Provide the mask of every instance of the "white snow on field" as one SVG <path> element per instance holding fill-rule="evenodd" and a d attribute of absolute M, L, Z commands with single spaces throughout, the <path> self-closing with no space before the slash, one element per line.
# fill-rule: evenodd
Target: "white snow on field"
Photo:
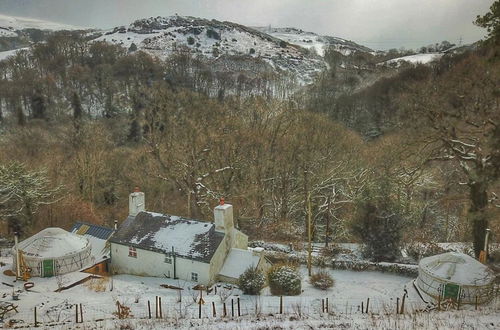
<path fill-rule="evenodd" d="M 20 30 L 30 28 L 45 30 L 67 30 L 84 29 L 81 27 L 54 22 L 41 20 L 32 18 L 22 17 L 8 16 L 0 14 L 0 27 L 5 29 L 0 29 L 0 31 L 7 29 L 11 31 L 11 34 L 15 30 Z M 2 31 L 0 35 L 1 36 Z"/>
<path fill-rule="evenodd" d="M 391 64 L 403 62 L 408 62 L 414 64 L 426 64 L 439 59 L 445 54 L 441 53 L 427 53 L 425 54 L 418 54 L 401 57 L 392 59 L 382 63 L 385 64 Z"/>
<path fill-rule="evenodd" d="M 36 306 L 38 320 L 43 325 L 54 324 L 58 328 L 75 328 L 75 304 L 82 304 L 85 324 L 79 325 L 84 328 L 99 328 L 108 329 L 119 328 L 120 321 L 135 329 L 170 328 L 210 328 L 239 329 L 256 328 L 277 325 L 292 329 L 326 327 L 333 324 L 347 328 L 361 329 L 382 327 L 386 329 L 395 328 L 396 316 L 392 315 L 396 305 L 396 297 L 402 298 L 404 288 L 411 288 L 411 278 L 379 272 L 359 272 L 335 270 L 328 270 L 335 280 L 335 287 L 326 291 L 319 290 L 308 284 L 305 267 L 300 269 L 303 278 L 301 295 L 283 297 L 284 315 L 279 315 L 280 298 L 270 295 L 268 288 L 264 289 L 261 296 L 245 296 L 236 288 L 231 288 L 223 284 L 217 287 L 218 293 L 203 294 L 202 319 L 198 320 L 198 291 L 192 289 L 195 283 L 170 279 L 120 275 L 105 279 L 93 279 L 86 283 L 61 292 L 53 292 L 61 285 L 66 286 L 89 275 L 77 272 L 64 275 L 59 278 L 30 278 L 35 285 L 31 292 L 25 291 L 21 282 L 14 282 L 12 277 L 4 275 L 3 271 L 11 268 L 11 258 L 0 258 L 6 265 L 0 269 L 0 282 L 14 285 L 20 301 L 12 301 L 12 288 L 0 283 L 0 295 L 2 301 L 18 305 L 18 313 L 12 312 L 6 315 L 4 322 L 17 321 L 24 327 L 33 326 L 34 318 L 33 311 Z M 450 322 L 462 314 L 477 328 L 483 328 L 491 322 L 498 324 L 498 301 L 480 311 L 473 311 L 473 307 L 462 306 L 469 311 L 461 311 L 456 314 L 410 314 L 414 311 L 425 307 L 416 294 L 411 289 L 406 300 L 406 314 L 396 317 L 402 328 L 425 329 L 429 326 L 446 329 Z M 152 318 L 155 318 L 155 296 L 162 298 L 163 320 L 148 320 L 148 300 L 151 306 Z M 131 319 L 116 321 L 117 302 L 131 309 Z M 321 312 L 321 299 L 329 298 L 329 314 Z M 360 310 L 362 301 L 365 308 L 368 297 L 370 314 L 362 314 Z M 226 302 L 228 317 L 221 319 L 223 298 Z M 162 288 L 161 283 L 183 288 L 181 291 Z M 241 317 L 237 317 L 237 302 L 240 298 Z M 216 318 L 212 314 L 212 301 L 216 309 Z M 231 317 L 233 303 L 235 316 Z M 465 323 L 460 323 L 463 329 Z"/>
<path fill-rule="evenodd" d="M 1 52 L 0 53 L 0 61 L 4 60 L 10 57 L 14 56 L 20 51 L 29 49 L 29 47 L 24 47 L 26 48 L 23 48 L 12 50 Z"/>

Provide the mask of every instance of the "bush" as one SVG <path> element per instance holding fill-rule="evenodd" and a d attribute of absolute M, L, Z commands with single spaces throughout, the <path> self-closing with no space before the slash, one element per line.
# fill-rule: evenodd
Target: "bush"
<path fill-rule="evenodd" d="M 138 49 L 136 44 L 135 43 L 131 43 L 131 44 L 128 50 L 130 52 L 134 52 L 138 50 L 136 49 Z"/>
<path fill-rule="evenodd" d="M 267 273 L 267 277 L 270 290 L 273 295 L 299 295 L 301 292 L 301 279 L 300 275 L 294 267 L 290 265 L 286 264 L 282 264 L 273 266 Z"/>
<path fill-rule="evenodd" d="M 334 280 L 326 271 L 322 270 L 310 276 L 309 281 L 310 284 L 314 286 L 314 287 L 322 290 L 326 290 L 334 285 Z"/>
<path fill-rule="evenodd" d="M 187 39 L 188 46 L 189 45 L 193 45 L 195 43 L 195 39 L 191 36 L 190 35 Z"/>
<path fill-rule="evenodd" d="M 240 275 L 238 283 L 239 287 L 243 292 L 245 294 L 254 295 L 258 295 L 265 285 L 265 277 L 262 271 L 254 267 L 248 267 L 244 273 Z"/>
<path fill-rule="evenodd" d="M 255 54 L 255 52 L 256 52 L 254 48 L 250 48 L 249 53 L 251 54 Z"/>

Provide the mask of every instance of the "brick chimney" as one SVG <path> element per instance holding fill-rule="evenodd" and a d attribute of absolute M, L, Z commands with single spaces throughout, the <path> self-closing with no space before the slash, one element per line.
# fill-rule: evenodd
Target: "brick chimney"
<path fill-rule="evenodd" d="M 131 216 L 135 216 L 140 212 L 145 211 L 145 193 L 140 191 L 139 187 L 135 187 L 134 192 L 132 192 L 129 196 L 129 215 Z"/>

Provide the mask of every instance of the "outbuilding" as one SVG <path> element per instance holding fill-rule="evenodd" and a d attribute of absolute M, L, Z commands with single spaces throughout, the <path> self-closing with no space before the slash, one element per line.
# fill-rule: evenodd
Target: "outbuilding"
<path fill-rule="evenodd" d="M 473 304 L 477 303 L 481 304 L 489 302 L 494 296 L 495 289 L 494 284 L 495 277 L 493 271 L 485 265 L 468 255 L 461 253 L 450 252 L 432 256 L 421 259 L 419 266 L 419 274 L 416 283 L 418 290 L 433 298 L 443 300 L 450 299 L 456 301 L 460 300 L 460 304 Z"/>

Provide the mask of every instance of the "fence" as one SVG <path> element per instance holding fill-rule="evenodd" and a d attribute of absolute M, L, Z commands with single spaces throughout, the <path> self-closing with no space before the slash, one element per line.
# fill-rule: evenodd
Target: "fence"
<path fill-rule="evenodd" d="M 360 300 L 337 299 L 333 297 L 316 298 L 312 297 L 278 297 L 260 296 L 246 297 L 232 296 L 223 301 L 218 296 L 210 295 L 205 297 L 206 303 L 200 304 L 189 296 L 185 296 L 181 302 L 162 299 L 159 295 L 153 299 L 137 298 L 133 301 L 115 301 L 107 303 L 86 303 L 72 304 L 65 302 L 61 304 L 47 308 L 40 306 L 31 310 L 8 315 L 9 319 L 5 321 L 10 327 L 21 328 L 81 323 L 89 321 L 96 322 L 121 319 L 204 319 L 235 319 L 241 317 L 269 315 L 267 316 L 287 315 L 299 317 L 339 314 L 349 315 L 358 314 L 376 314 L 380 315 L 401 314 L 411 314 L 434 309 L 446 309 L 451 305 L 432 306 L 426 304 L 407 300 L 405 295 L 388 300 L 368 298 Z M 489 307 L 496 311 L 500 308 L 498 298 L 497 296 Z M 476 310 L 483 307 L 475 306 Z"/>

